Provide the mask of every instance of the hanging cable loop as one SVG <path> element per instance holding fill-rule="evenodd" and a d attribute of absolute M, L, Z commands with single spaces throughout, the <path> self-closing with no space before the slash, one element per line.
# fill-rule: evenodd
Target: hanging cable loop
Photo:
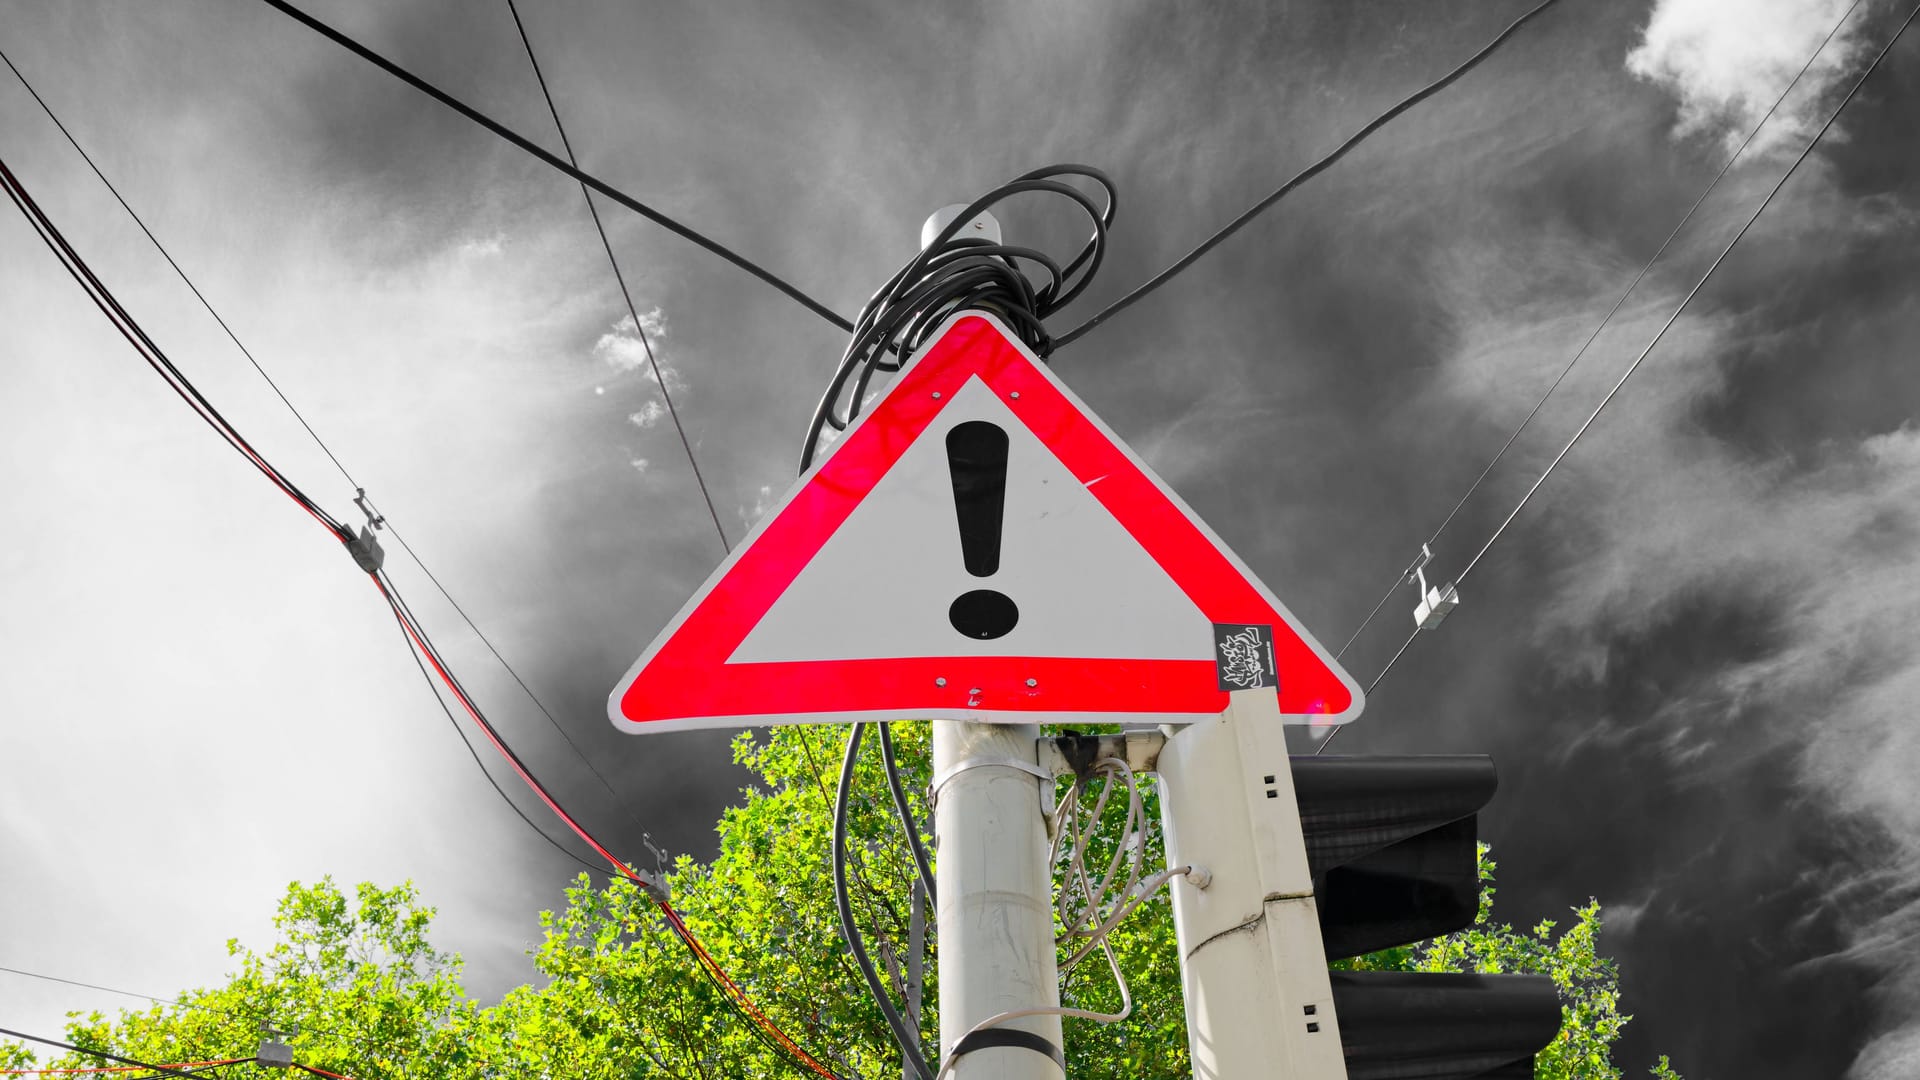
<path fill-rule="evenodd" d="M 813 413 L 800 458 L 800 472 L 810 468 L 827 430 L 844 431 L 861 415 L 875 373 L 899 371 L 924 344 L 929 334 L 955 311 L 985 309 L 1003 320 L 1037 356 L 1049 356 L 1054 343 L 1044 321 L 1083 292 L 1101 265 L 1117 201 L 1112 182 L 1102 171 L 1086 165 L 1064 164 L 1033 170 L 996 188 L 966 206 L 862 305 L 854 323 L 852 337 Z M 1044 195 L 1065 199 L 1087 217 L 1092 232 L 1065 263 L 1038 249 L 962 234 L 963 229 L 995 206 L 1015 195 Z M 1092 181 L 1103 192 L 1100 198 L 1056 177 L 1079 177 Z"/>

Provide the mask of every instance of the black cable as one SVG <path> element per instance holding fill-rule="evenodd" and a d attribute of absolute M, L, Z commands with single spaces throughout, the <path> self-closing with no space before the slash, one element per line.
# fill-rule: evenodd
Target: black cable
<path fill-rule="evenodd" d="M 352 487 L 360 486 L 253 355 L 239 339 L 165 247 L 130 205 L 16 65 L 0 50 L 1 59 L 98 178 L 222 329 Z"/>
<path fill-rule="evenodd" d="M 1750 131 L 1653 254 L 1645 263 L 1558 375 L 1458 500 L 1440 524 L 1426 539 L 1425 547 L 1429 550 L 1524 432 L 1644 279 L 1663 256 L 1697 212 L 1808 72 L 1863 0 L 1854 0 L 1762 118 Z M 1335 654 L 1336 661 L 1348 650 L 1405 582 L 1397 579 Z"/>
<path fill-rule="evenodd" d="M 172 1073 L 153 1073 L 129 1076 L 118 1076 L 114 1080 L 153 1080 L 162 1075 L 178 1075 L 199 1078 L 216 1078 L 226 1076 L 225 1070 L 235 1066 L 254 1063 L 258 1058 L 243 1058 L 216 1064 L 192 1067 Z"/>
<path fill-rule="evenodd" d="M 1084 291 L 1101 265 L 1116 204 L 1112 182 L 1099 170 L 1081 165 L 1056 165 L 1027 172 L 970 203 L 862 306 L 850 343 L 813 413 L 802 450 L 800 472 L 810 468 L 825 428 L 844 430 L 858 417 L 868 383 L 876 372 L 901 370 L 943 320 L 960 310 L 983 309 L 1001 317 L 1026 345 L 1043 357 L 1054 347 L 1043 320 Z M 832 864 L 836 908 L 845 942 L 908 1065 L 924 1080 L 933 1080 L 934 1070 L 921 1051 L 917 1033 L 901 1017 L 867 953 L 848 893 L 847 822 L 860 746 L 867 724 L 855 723 L 849 733 L 839 785 L 835 795 Z M 1063 197 L 1078 207 L 1091 222 L 1091 235 L 1064 265 L 1037 250 L 957 234 L 994 204 L 1013 196 L 1032 193 Z M 881 739 L 890 789 L 920 879 L 930 898 L 935 895 L 934 876 L 900 780 L 888 729 L 882 724 Z M 1063 175 L 1089 179 L 1105 192 L 1102 204 L 1076 187 L 1055 179 Z M 1035 288 L 1022 263 L 1038 268 L 1043 283 Z M 842 413 L 840 403 L 851 383 L 852 393 Z"/>
<path fill-rule="evenodd" d="M 283 0 L 261 0 L 410 85 L 525 152 L 606 197 L 733 264 L 770 285 L 840 329 L 852 331 L 852 324 L 796 287 L 730 249 L 667 216 L 562 159 L 350 37 Z"/>
<path fill-rule="evenodd" d="M 504 790 L 486 766 L 443 698 L 432 676 L 419 656 L 400 609 L 395 605 L 393 612 L 399 630 L 405 640 L 408 653 L 449 723 L 454 729 L 476 765 L 496 793 L 524 823 L 557 851 L 594 874 L 607 873 L 606 868 L 592 864 L 567 848 L 534 822 Z"/>
<path fill-rule="evenodd" d="M 969 205 L 862 306 L 847 349 L 814 410 L 803 445 L 799 471 L 810 468 L 826 429 L 845 430 L 858 415 L 868 382 L 876 372 L 899 370 L 944 318 L 960 309 L 981 308 L 1004 318 L 1028 346 L 1044 358 L 1054 347 L 1043 320 L 1085 290 L 1105 257 L 1107 229 L 1116 212 L 1113 183 L 1097 168 L 1067 164 L 1033 170 L 993 190 Z M 1000 201 L 1027 192 L 1067 198 L 1089 217 L 1093 232 L 1064 267 L 1040 251 L 957 235 L 968 223 Z M 1091 180 L 1105 192 L 1104 206 L 1077 188 L 1053 178 L 1071 175 Z M 1046 283 L 1036 289 L 1021 268 L 1022 261 L 1040 268 Z M 850 382 L 853 391 L 842 410 Z"/>
<path fill-rule="evenodd" d="M 343 544 L 354 540 L 351 532 L 319 506 L 258 452 L 166 355 L 123 306 L 48 217 L 4 161 L 0 159 L 0 184 L 69 274 L 138 354 L 197 415 L 271 482 L 331 531 Z"/>
<path fill-rule="evenodd" d="M 912 811 L 899 773 L 891 731 L 891 723 L 882 722 L 877 725 L 885 771 L 899 823 L 907 839 L 919 879 L 930 904 L 937 906 L 937 895 L 934 876 L 917 821 Z"/>
<path fill-rule="evenodd" d="M 0 159 L 0 185 L 42 239 L 54 253 L 62 265 L 115 327 L 141 355 L 195 411 L 270 480 L 325 526 L 343 543 L 352 543 L 355 538 L 351 532 L 316 505 L 260 455 L 172 363 L 92 271 L 40 208 L 4 161 Z M 619 860 L 608 853 L 562 809 L 476 706 L 469 695 L 452 674 L 399 593 L 381 573 L 375 571 L 370 575 L 393 611 L 403 631 L 409 633 L 490 739 L 526 781 L 557 815 L 567 822 L 589 845 L 608 858 L 614 869 L 626 873 L 627 869 Z M 795 1058 L 824 1076 L 833 1075 L 812 1061 L 795 1045 L 788 1051 Z M 730 994 L 736 1008 L 745 1016 L 750 1012 L 747 1002 Z M 698 949 L 691 940 L 687 939 L 688 947 Z M 661 906 L 671 914 L 671 909 L 662 901 Z M 553 721 L 551 714 L 547 713 L 549 721 Z M 781 1034 L 770 1030 L 768 1034 Z M 522 689 L 527 685 L 521 680 Z"/>
<path fill-rule="evenodd" d="M 1453 83 L 1489 56 L 1524 24 L 1550 7 L 1559 0 L 1544 0 L 1512 23 L 1480 50 L 1445 75 L 1405 98 L 1369 122 L 1335 149 L 1310 165 L 1171 265 L 1081 324 L 1055 339 L 1055 348 L 1066 346 L 1165 283 L 1290 192 L 1335 164 L 1376 131 L 1409 109 Z"/>
<path fill-rule="evenodd" d="M 730 545 L 690 442 L 631 295 L 588 187 L 582 182 L 581 191 L 643 348 L 646 358 L 691 468 L 708 513 L 725 552 L 730 552 Z M 514 1 L 507 0 L 507 5 L 567 156 L 568 162 L 577 168 L 578 162 Z"/>
<path fill-rule="evenodd" d="M 158 1065 L 97 1050 L 92 1050 L 57 1040 L 28 1034 L 0 1027 L 0 1035 L 39 1043 L 86 1056 L 151 1070 L 157 1075 L 188 1077 L 195 1077 L 200 1074 L 166 1066 Z M 256 1060 L 253 1058 L 236 1059 L 236 1063 Z"/>
<path fill-rule="evenodd" d="M 849 734 L 836 796 L 832 840 L 832 865 L 835 902 L 843 936 L 896 1043 L 920 1080 L 934 1080 L 934 1070 L 921 1051 L 916 1034 L 895 1007 L 866 950 L 863 937 L 853 914 L 847 884 L 847 817 L 857 758 L 866 723 L 854 723 Z"/>
<path fill-rule="evenodd" d="M 0 965 L 0 971 L 25 977 L 140 999 L 164 1006 L 206 1012 L 252 1024 L 257 1022 L 261 1017 L 246 1017 L 235 1011 L 178 999 L 168 999 L 115 987 L 60 977 L 8 966 Z M 344 1042 L 364 1046 L 360 1040 L 335 1030 L 302 1024 L 301 1035 L 320 1035 Z M 262 1007 L 262 1015 L 270 1015 L 272 1010 Z"/>
<path fill-rule="evenodd" d="M 43 111 L 138 226 L 225 333 L 303 427 L 348 483 L 361 489 L 355 478 L 278 386 L 256 358 L 101 169 L 43 97 L 12 61 L 0 53 L 2 59 Z M 609 781 L 550 710 L 405 539 L 397 527 L 382 514 L 375 514 L 409 557 L 546 719 L 615 803 L 638 828 L 645 828 L 623 804 Z M 75 275 L 84 289 L 91 293 L 86 281 Z M 352 537 L 341 531 L 343 541 Z"/>

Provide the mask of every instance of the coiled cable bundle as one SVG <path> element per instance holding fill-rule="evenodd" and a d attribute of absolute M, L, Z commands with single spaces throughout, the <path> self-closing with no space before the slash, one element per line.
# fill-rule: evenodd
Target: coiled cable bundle
<path fill-rule="evenodd" d="M 1001 317 L 1039 357 L 1050 355 L 1053 344 L 1044 321 L 1085 291 L 1105 256 L 1107 232 L 1115 213 L 1115 190 L 1106 174 L 1090 166 L 1063 164 L 1032 170 L 976 199 L 868 300 L 857 316 L 851 341 L 812 416 L 800 461 L 801 473 L 810 468 L 826 430 L 843 431 L 857 418 L 874 374 L 900 370 L 946 317 L 959 310 L 982 309 Z M 1069 199 L 1085 213 L 1093 226 L 1091 235 L 1065 265 L 1040 250 L 959 234 L 966 225 L 1006 198 L 1025 193 L 1043 193 Z M 1075 176 L 1091 179 L 1105 195 L 1102 205 L 1086 192 L 1054 177 Z M 1041 283 L 1036 286 L 1024 264 L 1038 270 Z"/>

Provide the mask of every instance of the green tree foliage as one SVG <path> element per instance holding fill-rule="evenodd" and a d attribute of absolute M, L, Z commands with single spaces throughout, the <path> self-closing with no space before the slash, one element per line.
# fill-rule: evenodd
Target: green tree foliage
<path fill-rule="evenodd" d="M 179 1005 L 72 1019 L 68 1041 L 156 1063 L 252 1057 L 264 1022 L 285 1031 L 299 1062 L 357 1078 L 785 1078 L 808 1076 L 748 1023 L 670 929 L 657 905 L 626 881 L 596 886 L 583 875 L 566 893 L 564 905 L 541 916 L 544 936 L 532 957 L 545 985 L 518 987 L 487 1008 L 462 990 L 459 958 L 433 949 L 427 935 L 432 915 L 407 884 L 390 890 L 362 884 L 350 895 L 329 881 L 291 887 L 275 921 L 279 939 L 263 954 L 229 942 L 238 969 L 225 986 L 186 992 Z M 674 905 L 708 950 L 782 1029 L 842 1077 L 872 1079 L 900 1075 L 901 1059 L 837 929 L 829 863 L 832 801 L 844 732 L 834 728 L 788 727 L 736 739 L 734 756 L 757 780 L 719 822 L 720 850 L 710 863 L 680 858 L 671 874 Z M 1482 904 L 1475 926 L 1454 935 L 1342 963 L 1360 968 L 1542 973 L 1552 976 L 1562 995 L 1566 1028 L 1538 1061 L 1540 1080 L 1616 1080 L 1609 1052 L 1628 1018 L 1618 1012 L 1617 971 L 1598 951 L 1599 905 L 1589 902 L 1558 935 L 1552 921 L 1522 932 L 1492 920 L 1493 864 L 1482 850 Z M 1163 889 L 1110 937 L 1132 992 L 1134 1011 L 1126 1022 L 1105 1026 L 1069 1019 L 1064 1026 L 1074 1078 L 1188 1077 L 1184 1017 L 1170 908 Z M 875 752 L 860 763 L 851 815 L 853 904 L 876 964 L 901 1002 L 907 977 L 913 865 Z M 920 822 L 927 823 L 928 728 L 900 723 L 894 729 L 910 801 Z M 1118 987 L 1097 954 L 1069 973 L 1062 1003 L 1103 1012 L 1120 1007 Z M 931 1057 L 938 1016 L 937 985 L 929 976 L 918 1019 Z M 1157 804 L 1147 781 L 1148 861 L 1160 863 Z M 1090 854 L 1097 863 L 1126 837 L 1103 835 Z M 0 1043 L 0 1064 L 25 1059 L 19 1049 Z M 1680 1080 L 1663 1059 L 1653 1072 L 1659 1080 Z M 925 971 L 933 973 L 938 949 L 930 933 Z M 70 1055 L 61 1065 L 94 1064 Z"/>

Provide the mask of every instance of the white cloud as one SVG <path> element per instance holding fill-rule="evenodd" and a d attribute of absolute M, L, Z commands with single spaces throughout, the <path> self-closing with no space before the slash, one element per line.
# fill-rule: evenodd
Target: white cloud
<path fill-rule="evenodd" d="M 1673 92 L 1680 101 L 1676 137 L 1704 136 L 1721 138 L 1731 150 L 1754 128 L 1848 9 L 1852 0 L 1658 0 L 1639 44 L 1625 57 L 1628 71 Z M 1755 150 L 1799 140 L 1812 132 L 1826 95 L 1819 92 L 1843 75 L 1860 44 L 1851 32 L 1843 28 L 1809 71 L 1806 79 L 1755 141 Z"/>
<path fill-rule="evenodd" d="M 636 457 L 629 460 L 629 465 L 642 475 L 647 473 L 650 467 L 650 460 L 645 458 L 640 458 Z"/>
<path fill-rule="evenodd" d="M 621 373 L 639 371 L 648 379 L 654 379 L 653 367 L 657 365 L 670 390 L 678 391 L 684 388 L 684 383 L 663 349 L 663 341 L 670 336 L 667 321 L 661 309 L 656 307 L 640 316 L 638 328 L 644 335 L 636 331 L 635 320 L 630 316 L 622 317 L 597 339 L 593 347 L 595 357 Z M 653 362 L 649 364 L 648 353 L 650 346 Z"/>
<path fill-rule="evenodd" d="M 668 415 L 668 411 L 662 402 L 657 400 L 649 400 L 637 411 L 628 415 L 629 422 L 642 429 L 650 428 Z"/>
<path fill-rule="evenodd" d="M 745 523 L 750 526 L 758 522 L 768 511 L 772 509 L 776 501 L 776 494 L 772 485 L 764 485 L 759 488 L 756 499 L 752 507 L 744 512 L 742 516 Z"/>
<path fill-rule="evenodd" d="M 489 236 L 470 239 L 460 244 L 456 250 L 457 255 L 463 259 L 477 259 L 498 256 L 503 252 L 505 238 L 503 233 L 497 232 Z"/>

